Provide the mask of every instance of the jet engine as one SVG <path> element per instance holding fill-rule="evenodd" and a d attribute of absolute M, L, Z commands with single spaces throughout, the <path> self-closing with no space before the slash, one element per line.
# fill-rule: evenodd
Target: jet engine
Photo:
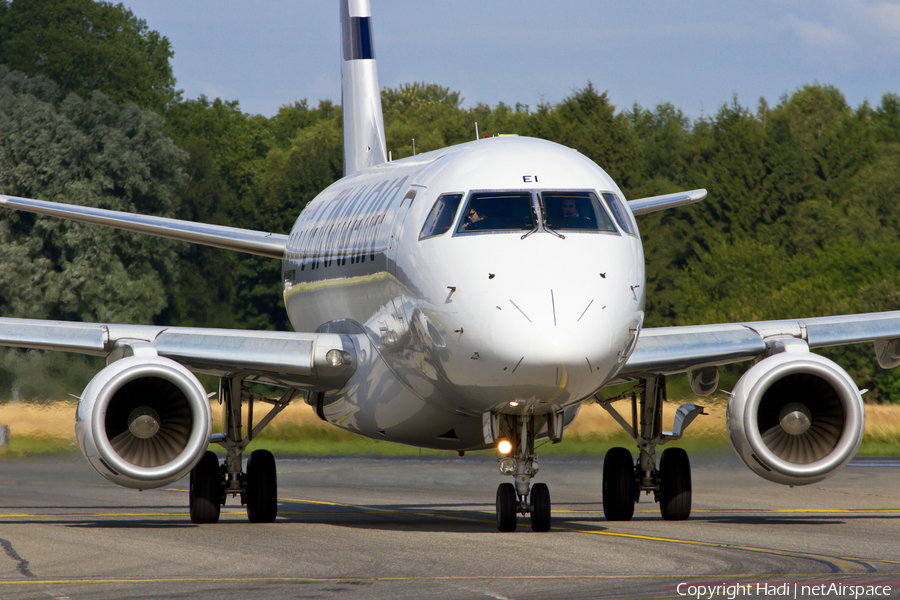
<path fill-rule="evenodd" d="M 727 409 L 727 427 L 732 446 L 746 465 L 763 478 L 786 485 L 803 485 L 815 483 L 832 475 L 855 455 L 862 440 L 864 424 L 864 409 L 861 396 L 855 383 L 843 369 L 832 361 L 807 351 L 775 354 L 759 362 L 743 375 L 734 390 Z"/>
<path fill-rule="evenodd" d="M 212 417 L 206 393 L 202 385 L 188 369 L 172 360 L 154 355 L 130 356 L 112 363 L 97 374 L 84 390 L 76 415 L 76 437 L 84 456 L 99 473 L 114 483 L 127 487 L 141 489 L 157 488 L 172 483 L 187 474 L 203 456 L 210 440 Z"/>

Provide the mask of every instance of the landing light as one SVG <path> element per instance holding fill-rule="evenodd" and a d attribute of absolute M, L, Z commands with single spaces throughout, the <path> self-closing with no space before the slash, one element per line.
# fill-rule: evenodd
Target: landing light
<path fill-rule="evenodd" d="M 509 453 L 512 449 L 512 444 L 508 440 L 504 439 L 499 442 L 498 446 L 498 450 L 501 454 L 505 455 Z"/>
<path fill-rule="evenodd" d="M 517 401 L 510 401 L 509 404 L 510 407 L 515 407 L 519 406 L 519 402 Z"/>
<path fill-rule="evenodd" d="M 351 360 L 351 356 L 349 353 L 336 349 L 332 349 L 326 353 L 325 357 L 326 361 L 330 366 L 337 367 L 343 364 L 350 364 Z"/>

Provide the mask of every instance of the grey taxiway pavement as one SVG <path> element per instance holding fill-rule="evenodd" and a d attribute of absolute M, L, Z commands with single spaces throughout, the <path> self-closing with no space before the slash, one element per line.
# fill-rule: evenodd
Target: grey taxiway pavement
<path fill-rule="evenodd" d="M 343 458 L 278 460 L 280 515 L 274 524 L 250 525 L 238 500 L 229 500 L 217 525 L 193 526 L 187 514 L 187 479 L 160 490 L 134 491 L 111 486 L 80 459 L 0 461 L 0 599 L 163 598 L 489 598 L 514 600 L 537 598 L 695 598 L 703 586 L 747 584 L 738 597 L 854 597 L 852 586 L 890 586 L 890 597 L 900 597 L 900 460 L 859 458 L 833 478 L 811 486 L 790 489 L 760 480 L 731 455 L 696 455 L 692 457 L 694 488 L 693 514 L 687 522 L 663 522 L 651 497 L 643 496 L 632 521 L 612 523 L 603 518 L 601 500 L 601 458 L 545 459 L 535 480 L 549 483 L 553 506 L 553 530 L 534 534 L 523 516 L 515 533 L 498 533 L 494 524 L 494 493 L 502 478 L 493 459 L 478 457 L 438 459 Z M 885 587 L 867 597 L 884 597 Z M 729 598 L 725 587 L 714 598 Z"/>

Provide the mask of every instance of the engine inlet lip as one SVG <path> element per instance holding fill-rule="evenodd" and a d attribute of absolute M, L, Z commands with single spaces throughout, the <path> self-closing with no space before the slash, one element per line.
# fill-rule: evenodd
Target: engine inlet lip
<path fill-rule="evenodd" d="M 827 476 L 850 460 L 857 449 L 862 435 L 856 436 L 854 432 L 862 432 L 864 415 L 861 398 L 858 391 L 848 375 L 837 365 L 815 354 L 810 354 L 798 359 L 795 355 L 772 368 L 753 385 L 743 416 L 747 441 L 760 461 L 773 470 L 788 476 L 808 478 Z M 758 410 L 764 394 L 779 379 L 792 374 L 809 374 L 823 379 L 835 389 L 843 407 L 846 420 L 837 444 L 827 456 L 814 462 L 800 465 L 786 461 L 772 452 L 762 439 L 758 424 Z"/>
<path fill-rule="evenodd" d="M 190 372 L 178 363 L 165 358 L 156 358 L 149 363 L 146 357 L 134 356 L 119 360 L 108 367 L 114 371 L 98 392 L 91 418 L 94 442 L 102 458 L 123 476 L 142 481 L 153 482 L 176 476 L 189 469 L 209 443 L 211 420 L 205 392 Z M 175 460 L 157 467 L 140 467 L 125 460 L 114 450 L 105 430 L 105 422 L 108 407 L 114 396 L 127 382 L 144 377 L 156 377 L 164 379 L 177 387 L 187 398 L 194 421 L 196 425 L 190 435 L 185 447 Z"/>

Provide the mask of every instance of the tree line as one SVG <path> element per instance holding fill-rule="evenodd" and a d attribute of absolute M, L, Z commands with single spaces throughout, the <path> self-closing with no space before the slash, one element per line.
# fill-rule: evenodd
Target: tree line
<path fill-rule="evenodd" d="M 710 190 L 704 203 L 638 218 L 647 260 L 647 327 L 795 317 L 900 309 L 900 96 L 886 92 L 877 103 L 850 107 L 837 87 L 817 83 L 802 86 L 771 105 L 762 98 L 751 108 L 738 98 L 694 120 L 672 105 L 618 107 L 588 82 L 559 103 L 464 106 L 459 93 L 435 84 L 413 83 L 382 91 L 387 145 L 395 159 L 421 152 L 475 139 L 475 122 L 482 134 L 514 133 L 547 139 L 572 147 L 604 167 L 630 199 L 701 187 Z M 244 113 L 236 100 L 182 98 L 172 74 L 170 42 L 121 5 L 87 0 L 0 1 L 0 193 L 39 198 L 284 233 L 308 201 L 342 175 L 341 107 L 328 100 L 293 102 L 270 118 Z M 273 260 L 8 211 L 0 212 L 0 312 L 1 316 L 262 329 L 290 329 L 281 302 L 280 264 Z M 0 369 L 0 395 L 58 395 L 78 391 L 94 372 L 88 358 L 14 350 L 4 353 Z M 871 401 L 900 401 L 900 374 L 878 370 L 871 347 L 843 347 L 825 352 L 846 367 Z M 726 387 L 740 371 L 725 372 Z"/>

